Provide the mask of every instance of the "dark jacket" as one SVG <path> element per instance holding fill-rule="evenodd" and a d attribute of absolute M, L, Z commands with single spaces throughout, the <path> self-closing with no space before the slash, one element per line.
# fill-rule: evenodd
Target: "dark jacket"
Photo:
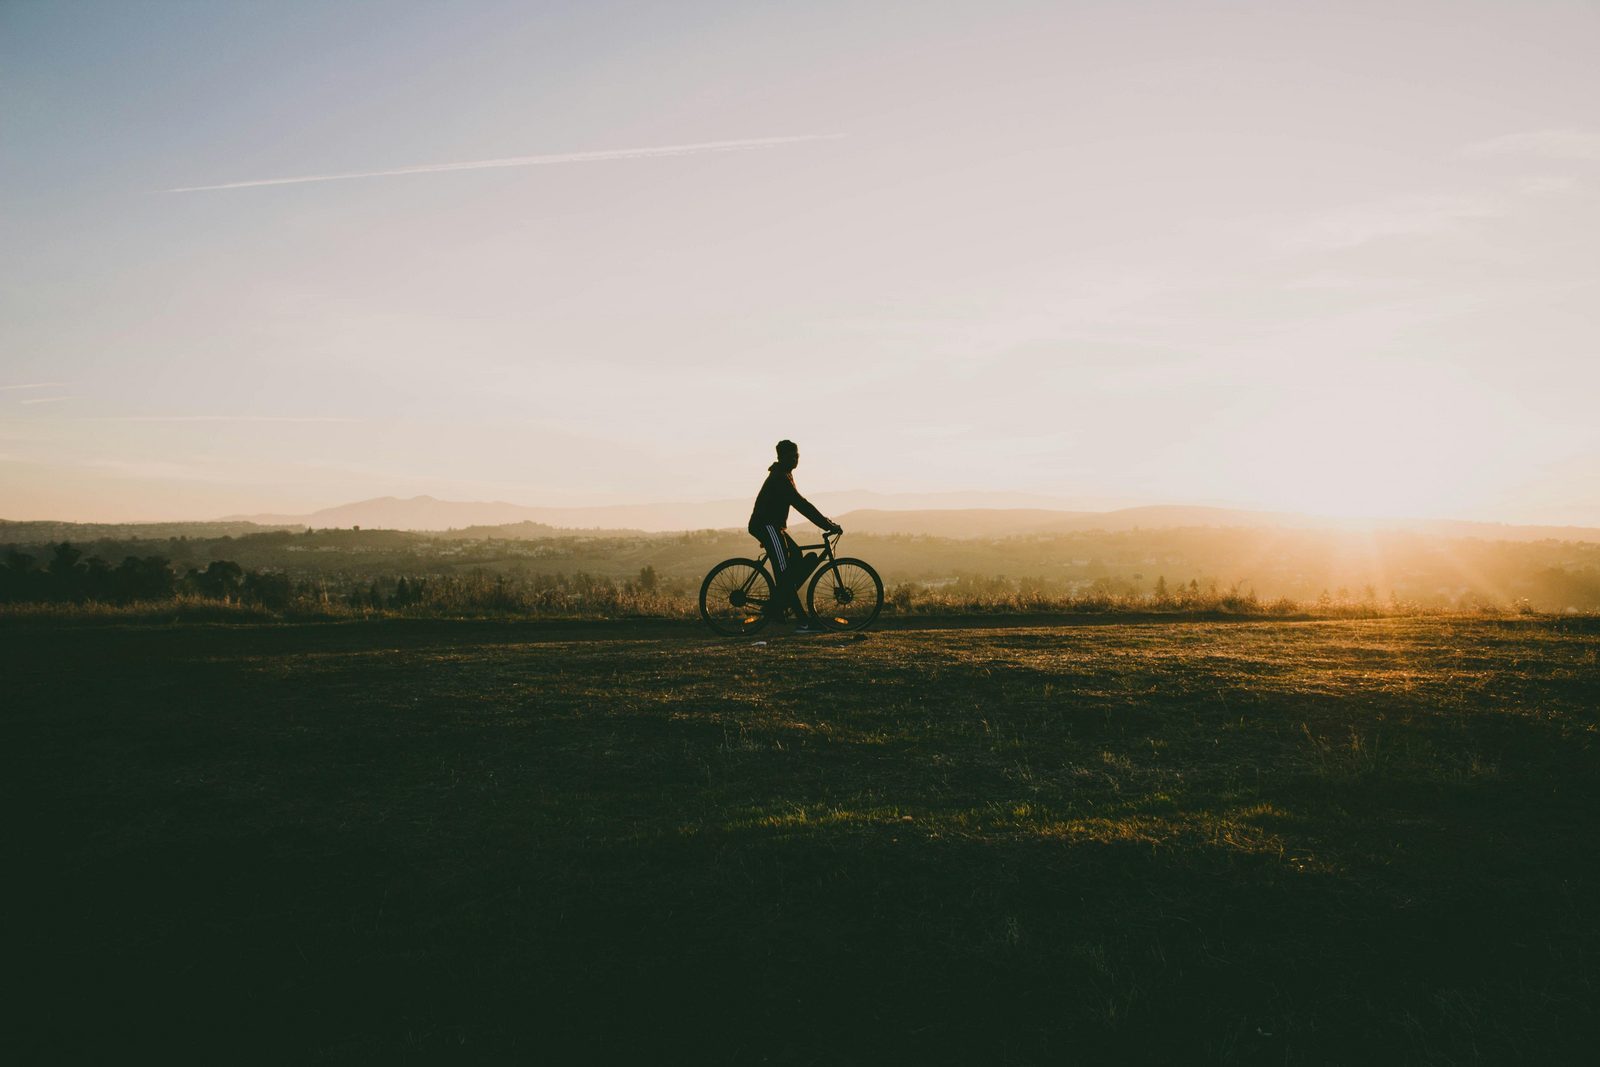
<path fill-rule="evenodd" d="M 760 538 L 760 528 L 769 524 L 783 530 L 787 525 L 790 506 L 794 507 L 819 528 L 830 529 L 834 524 L 799 493 L 794 483 L 792 472 L 776 462 L 769 467 L 769 473 L 756 499 L 749 525 L 749 531 Z"/>

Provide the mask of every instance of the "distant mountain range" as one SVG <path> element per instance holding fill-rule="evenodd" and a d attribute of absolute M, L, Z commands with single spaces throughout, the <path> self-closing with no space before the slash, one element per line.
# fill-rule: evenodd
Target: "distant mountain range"
<path fill-rule="evenodd" d="M 972 538 L 1043 535 L 1092 530 L 1114 531 L 1192 527 L 1279 527 L 1299 529 L 1404 529 L 1434 536 L 1524 541 L 1539 540 L 1600 541 L 1600 527 L 1532 526 L 1449 520 L 1347 520 L 1298 514 L 1196 506 L 1164 505 L 1097 511 L 1071 509 L 1059 498 L 1009 493 L 889 494 L 849 492 L 817 495 L 835 519 L 854 532 Z M 218 521 L 280 527 L 397 529 L 419 531 L 459 531 L 513 538 L 547 537 L 562 531 L 666 531 L 742 528 L 748 517 L 748 500 L 582 507 L 532 507 L 502 502 L 456 502 L 421 496 L 407 499 L 383 497 L 319 510 L 305 515 L 234 515 Z"/>
<path fill-rule="evenodd" d="M 421 496 L 409 498 L 382 497 L 323 509 L 303 515 L 277 514 L 235 515 L 218 521 L 247 522 L 270 526 L 306 526 L 314 528 L 345 528 L 356 525 L 373 528 L 428 531 L 527 523 L 570 529 L 632 530 L 657 532 L 743 527 L 748 519 L 752 501 L 744 499 L 701 502 L 575 507 L 533 507 L 502 502 L 460 502 Z M 894 494 L 851 491 L 818 495 L 817 501 L 840 515 L 858 509 L 946 509 L 957 508 L 1046 509 L 1056 513 L 1070 506 L 1067 500 L 1036 494 L 993 492 Z"/>

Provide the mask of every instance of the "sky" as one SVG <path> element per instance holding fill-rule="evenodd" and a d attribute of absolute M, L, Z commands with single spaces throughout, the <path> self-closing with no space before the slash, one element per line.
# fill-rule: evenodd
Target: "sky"
<path fill-rule="evenodd" d="M 1314 512 L 1600 525 L 1600 5 L 1592 2 L 765 3 L 7 2 L 0 21 L 0 518 L 93 521 L 208 519 L 239 512 L 295 513 L 384 494 L 558 505 L 752 498 L 779 437 L 801 443 L 800 486 L 826 510 L 829 491 L 1043 493 L 1081 507 L 1190 503 Z"/>

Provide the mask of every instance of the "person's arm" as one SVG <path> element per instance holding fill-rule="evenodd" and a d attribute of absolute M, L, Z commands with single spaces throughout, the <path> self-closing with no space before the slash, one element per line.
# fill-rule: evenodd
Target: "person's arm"
<path fill-rule="evenodd" d="M 821 529 L 831 531 L 839 529 L 836 523 L 826 517 L 814 505 L 801 495 L 795 486 L 791 474 L 789 484 L 792 493 L 791 504 L 815 525 Z"/>

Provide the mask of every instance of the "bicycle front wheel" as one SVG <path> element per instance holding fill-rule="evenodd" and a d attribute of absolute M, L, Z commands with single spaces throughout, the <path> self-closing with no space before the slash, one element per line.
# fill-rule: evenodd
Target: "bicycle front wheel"
<path fill-rule="evenodd" d="M 807 610 L 824 628 L 840 631 L 864 629 L 876 619 L 883 605 L 884 597 L 882 581 L 874 569 L 860 559 L 842 558 L 823 566 L 813 579 L 808 591 Z"/>
<path fill-rule="evenodd" d="M 699 604 L 701 616 L 714 632 L 727 636 L 740 636 L 756 633 L 766 625 L 768 618 L 766 613 L 773 596 L 773 583 L 765 569 L 754 560 L 735 558 L 721 562 L 708 573 L 700 589 Z"/>

